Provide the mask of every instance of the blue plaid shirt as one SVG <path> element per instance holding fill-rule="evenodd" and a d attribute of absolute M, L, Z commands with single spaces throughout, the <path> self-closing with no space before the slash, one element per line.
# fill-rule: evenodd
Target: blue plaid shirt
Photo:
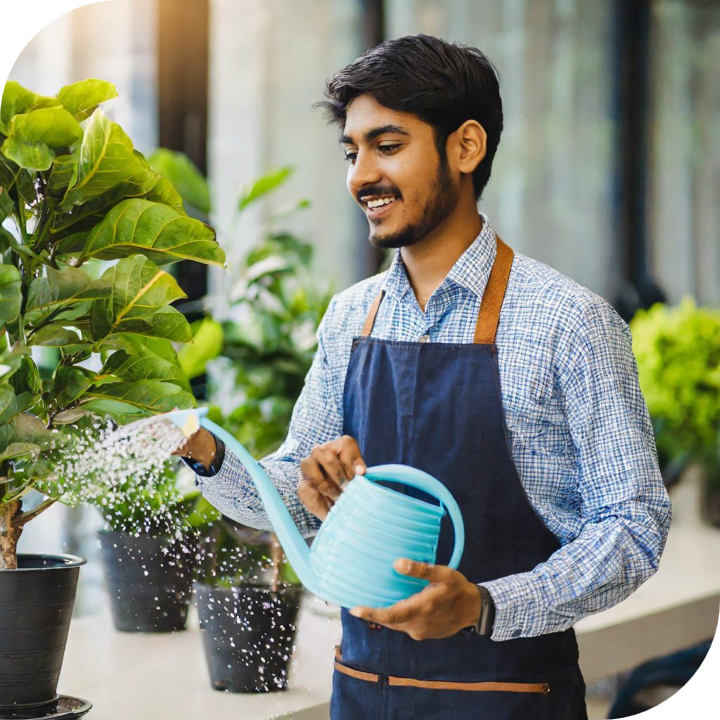
<path fill-rule="evenodd" d="M 671 507 L 658 467 L 654 438 L 647 408 L 640 390 L 628 326 L 603 299 L 544 264 L 516 252 L 501 313 L 497 339 L 502 398 L 513 457 L 528 498 L 562 548 L 531 571 L 483 583 L 493 598 L 496 610 L 492 639 L 498 641 L 566 630 L 586 615 L 605 610 L 625 599 L 656 571 L 670 525 Z M 286 442 L 262 462 L 304 535 L 313 535 L 320 523 L 303 508 L 296 494 L 301 462 L 315 446 L 341 436 L 343 424 L 343 388 L 353 337 L 360 335 L 369 307 L 381 288 L 387 291 L 374 327 L 373 337 L 391 340 L 472 343 L 480 303 L 495 256 L 495 233 L 483 214 L 483 229 L 421 310 L 412 291 L 399 250 L 389 270 L 361 282 L 334 297 L 318 331 L 318 349 L 293 415 Z M 197 477 L 204 496 L 225 514 L 245 524 L 267 530 L 271 527 L 251 479 L 228 447 L 221 470 L 213 477 Z"/>

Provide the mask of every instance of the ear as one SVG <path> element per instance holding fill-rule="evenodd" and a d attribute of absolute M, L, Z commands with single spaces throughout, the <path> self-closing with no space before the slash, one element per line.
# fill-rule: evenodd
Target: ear
<path fill-rule="evenodd" d="M 486 154 L 487 135 L 482 125 L 475 120 L 470 119 L 461 125 L 452 135 L 449 139 L 455 144 L 454 151 L 457 169 L 462 173 L 472 173 L 484 158 Z"/>

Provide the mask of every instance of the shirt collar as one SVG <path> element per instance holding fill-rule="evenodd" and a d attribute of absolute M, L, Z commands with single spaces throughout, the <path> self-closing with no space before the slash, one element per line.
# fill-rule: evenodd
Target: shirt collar
<path fill-rule="evenodd" d="M 480 299 L 483 295 L 494 261 L 496 253 L 496 235 L 485 214 L 480 213 L 483 222 L 483 226 L 479 234 L 473 242 L 454 264 L 436 293 L 449 284 L 454 284 L 462 287 L 472 292 Z M 400 250 L 398 248 L 383 284 L 383 290 L 401 300 L 411 288 Z"/>

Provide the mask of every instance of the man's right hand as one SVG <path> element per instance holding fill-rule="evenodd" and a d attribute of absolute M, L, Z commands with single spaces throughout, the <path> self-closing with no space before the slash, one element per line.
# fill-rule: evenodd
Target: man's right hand
<path fill-rule="evenodd" d="M 207 469 L 214 459 L 217 448 L 215 438 L 206 428 L 200 428 L 192 435 L 178 448 L 171 454 L 196 460 L 200 462 Z"/>
<path fill-rule="evenodd" d="M 352 437 L 346 435 L 334 440 L 314 447 L 310 456 L 301 461 L 300 466 L 302 476 L 297 489 L 298 496 L 307 509 L 321 520 L 325 519 L 329 511 L 340 496 L 343 482 L 352 480 L 355 476 L 364 474 L 366 468 L 357 443 Z"/>

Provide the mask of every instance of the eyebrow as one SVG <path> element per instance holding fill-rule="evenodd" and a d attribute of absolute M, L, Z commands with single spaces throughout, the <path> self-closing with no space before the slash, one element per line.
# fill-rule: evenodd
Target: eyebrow
<path fill-rule="evenodd" d="M 410 134 L 408 131 L 401 127 L 396 125 L 386 125 L 371 129 L 364 134 L 363 138 L 367 143 L 380 135 L 387 133 L 391 133 L 409 136 Z M 339 144 L 353 144 L 354 142 L 350 136 L 343 134 L 339 140 Z"/>

